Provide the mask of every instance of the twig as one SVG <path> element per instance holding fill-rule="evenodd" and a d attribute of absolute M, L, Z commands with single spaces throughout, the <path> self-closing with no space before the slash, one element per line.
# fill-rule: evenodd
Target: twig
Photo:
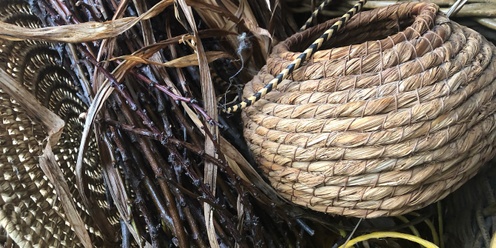
<path fill-rule="evenodd" d="M 187 242 L 186 235 L 183 227 L 182 222 L 177 209 L 175 205 L 175 200 L 171 193 L 170 187 L 166 183 L 165 178 L 170 178 L 171 174 L 170 171 L 161 169 L 164 168 L 159 164 L 167 164 L 164 162 L 158 162 L 157 160 L 162 158 L 152 151 L 152 146 L 150 142 L 140 137 L 136 138 L 138 144 L 141 149 L 141 152 L 151 167 L 157 179 L 159 185 L 162 191 L 162 195 L 163 195 L 166 201 L 165 208 L 168 209 L 174 226 L 173 231 L 178 239 Z M 122 108 L 123 113 L 125 117 L 129 122 L 133 122 L 133 117 L 127 108 Z M 156 133 L 158 129 L 154 126 L 152 126 Z M 164 178 L 164 172 L 169 174 Z M 167 146 L 170 148 L 174 148 L 174 146 Z M 149 120 L 147 116 L 145 116 L 147 120 Z"/>
<path fill-rule="evenodd" d="M 207 122 L 211 125 L 215 124 L 216 125 L 222 128 L 222 125 L 219 123 L 214 121 L 212 117 L 211 117 L 206 113 L 204 109 L 197 104 L 198 102 L 196 99 L 180 96 L 173 93 L 172 92 L 169 87 L 162 85 L 159 84 L 153 81 L 141 74 L 134 71 L 130 72 L 141 80 L 147 83 L 149 87 L 153 87 L 164 93 L 172 99 L 172 100 L 177 101 L 181 101 L 186 103 L 194 109 L 202 116 L 204 117 Z"/>
<path fill-rule="evenodd" d="M 152 186 L 150 186 L 151 182 L 144 172 L 140 169 L 141 179 L 147 187 L 145 187 L 150 195 L 154 196 L 156 197 L 152 197 L 155 206 L 159 209 L 160 215 L 162 220 L 169 230 L 173 231 L 173 223 L 169 220 L 172 220 L 165 206 L 161 200 L 157 200 L 157 193 L 156 189 Z M 112 134 L 113 140 L 117 147 L 123 161 L 123 168 L 126 172 L 125 174 L 130 182 L 137 181 L 136 176 L 134 171 L 130 169 L 134 167 L 129 164 L 129 155 L 128 155 L 125 147 L 119 138 L 119 136 L 114 128 L 110 127 L 110 130 Z M 130 184 L 133 186 L 138 187 L 139 183 L 137 184 Z M 140 190 L 137 188 L 133 188 L 133 191 Z M 136 154 L 131 157 L 137 158 Z M 133 151 L 130 152 L 133 153 Z"/>
<path fill-rule="evenodd" d="M 125 172 L 127 178 L 130 182 L 134 192 L 136 194 L 134 203 L 138 208 L 145 221 L 147 224 L 149 230 L 151 241 L 153 247 L 159 247 L 157 234 L 156 225 L 152 223 L 152 219 L 145 204 L 144 200 L 144 196 L 140 187 L 140 181 L 132 171 L 132 167 L 129 163 L 128 157 L 126 150 L 117 135 L 115 129 L 111 128 L 113 139 L 121 155 L 123 161 L 122 166 Z M 173 226 L 170 222 L 170 217 L 164 213 L 166 211 L 161 211 L 162 220 L 166 225 L 168 224 L 169 229 L 173 230 Z M 159 203 L 154 205 L 161 204 Z"/>
<path fill-rule="evenodd" d="M 130 125 L 119 122 L 115 120 L 109 119 L 105 119 L 104 122 L 117 128 L 123 130 L 128 131 L 135 134 L 146 137 L 156 140 L 160 142 L 164 145 L 170 142 L 171 143 L 187 149 L 191 151 L 195 154 L 201 156 L 207 160 L 217 164 L 217 165 L 221 165 L 222 163 L 219 159 L 215 158 L 204 153 L 204 151 L 198 147 L 194 145 L 171 137 L 167 137 L 164 133 L 154 133 L 146 129 L 140 128 Z"/>

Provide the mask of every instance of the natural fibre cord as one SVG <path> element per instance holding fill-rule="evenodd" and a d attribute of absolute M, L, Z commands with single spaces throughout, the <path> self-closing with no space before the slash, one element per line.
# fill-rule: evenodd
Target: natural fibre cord
<path fill-rule="evenodd" d="M 15 243 L 21 247 L 80 247 L 78 238 L 66 218 L 52 183 L 47 179 L 39 165 L 39 160 L 47 134 L 43 125 L 30 117 L 22 107 L 0 88 L 0 224 Z M 80 215 L 90 233 L 93 245 L 100 246 L 109 238 L 104 233 L 116 233 L 115 230 L 106 230 L 102 233 L 88 213 L 87 208 L 81 204 L 81 199 L 75 183 L 75 163 L 80 136 L 84 126 L 78 116 L 87 108 L 80 98 L 79 87 L 66 69 L 59 65 L 60 55 L 46 44 L 32 41 L 20 42 L 13 42 L 0 39 L 0 67 L 25 87 L 46 107 L 62 118 L 66 123 L 63 133 L 57 145 L 53 150 L 62 171 L 69 184 L 70 189 Z M 87 181 L 90 189 L 89 196 L 99 208 L 106 209 L 105 190 L 99 167 L 94 139 L 90 144 L 85 162 Z M 31 12 L 28 4 L 22 1 L 0 0 L 0 20 L 26 27 L 39 27 L 43 24 Z M 107 212 L 111 223 L 116 224 L 115 213 Z"/>
<path fill-rule="evenodd" d="M 244 135 L 254 155 L 274 187 L 286 198 L 295 203 L 319 211 L 335 214 L 368 218 L 402 214 L 418 209 L 443 198 L 476 174 L 480 167 L 494 156 L 494 139 L 496 135 L 496 102 L 493 98 L 496 92 L 496 64 L 494 55 L 495 47 L 478 33 L 451 21 L 439 11 L 437 5 L 426 3 L 406 3 L 359 13 L 332 39 L 306 63 L 275 89 L 242 113 L 244 124 Z M 303 49 L 334 23 L 335 19 L 292 36 L 275 47 L 265 66 L 244 88 L 243 97 L 249 97 L 266 85 L 270 80 L 296 58 Z"/>

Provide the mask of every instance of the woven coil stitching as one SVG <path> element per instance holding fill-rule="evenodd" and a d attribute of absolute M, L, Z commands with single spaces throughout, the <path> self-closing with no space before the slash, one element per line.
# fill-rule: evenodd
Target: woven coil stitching
<path fill-rule="evenodd" d="M 493 98 L 496 92 L 494 52 L 496 48 L 476 32 L 453 22 L 440 13 L 436 5 L 427 3 L 404 3 L 360 13 L 350 20 L 340 33 L 312 56 L 307 63 L 293 72 L 289 80 L 283 80 L 278 87 L 243 112 L 244 135 L 253 153 L 273 185 L 283 196 L 297 204 L 319 211 L 358 217 L 374 217 L 405 214 L 443 198 L 476 174 L 479 168 L 495 154 L 493 141 L 496 136 L 495 102 Z M 277 73 L 292 63 L 302 53 L 296 52 L 306 47 L 322 31 L 333 25 L 335 19 L 294 35 L 275 47 L 264 68 L 245 86 L 244 96 L 251 96 L 272 81 Z"/>

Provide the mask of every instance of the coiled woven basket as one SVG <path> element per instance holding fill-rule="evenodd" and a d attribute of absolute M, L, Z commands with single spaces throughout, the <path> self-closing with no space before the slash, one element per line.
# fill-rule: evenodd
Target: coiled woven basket
<path fill-rule="evenodd" d="M 63 66 L 58 52 L 47 43 L 36 41 L 11 41 L 0 38 L 0 70 L 11 76 L 18 84 L 31 93 L 30 97 L 34 98 L 65 121 L 64 131 L 53 151 L 57 164 L 69 186 L 67 194 L 74 200 L 75 211 L 71 213 L 64 208 L 52 182 L 48 178 L 40 165 L 48 130 L 41 122 L 32 116 L 21 103 L 0 86 L 0 226 L 19 247 L 84 247 L 76 232 L 78 227 L 68 221 L 70 215 L 79 215 L 84 225 L 83 230 L 87 231 L 92 243 L 96 247 L 115 247 L 119 237 L 117 233 L 118 223 L 117 212 L 108 205 L 103 175 L 96 146 L 96 140 L 91 138 L 84 163 L 86 169 L 84 174 L 88 187 L 88 197 L 93 206 L 86 207 L 76 186 L 76 162 L 80 138 L 84 123 L 78 116 L 87 109 L 79 80 Z M 0 20 L 25 27 L 38 28 L 43 26 L 41 20 L 33 14 L 28 1 L 18 0 L 0 0 Z"/>
<path fill-rule="evenodd" d="M 494 156 L 495 120 L 496 63 L 494 55 L 495 47 L 476 32 L 451 21 L 432 3 L 406 3 L 360 13 L 349 22 L 343 30 L 305 64 L 273 91 L 243 112 L 244 135 L 254 155 L 274 187 L 286 198 L 295 203 L 321 212 L 358 217 L 375 217 L 403 214 L 425 206 L 443 198 L 476 174 L 480 167 Z M 265 66 L 245 87 L 244 96 L 249 97 L 259 90 L 294 59 L 324 31 L 334 23 L 335 19 L 294 35 L 275 47 Z"/>

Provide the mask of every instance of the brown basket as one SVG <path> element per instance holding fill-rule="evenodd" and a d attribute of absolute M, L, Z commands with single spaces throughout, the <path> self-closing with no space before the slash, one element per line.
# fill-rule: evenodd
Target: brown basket
<path fill-rule="evenodd" d="M 374 217 L 403 214 L 422 207 L 443 198 L 476 174 L 479 168 L 494 155 L 495 119 L 496 63 L 493 54 L 495 47 L 474 31 L 452 22 L 439 12 L 437 5 L 426 3 L 406 3 L 359 13 L 323 50 L 316 53 L 309 62 L 296 71 L 275 90 L 243 112 L 244 134 L 254 155 L 275 188 L 286 198 L 295 203 L 321 212 L 360 217 Z M 244 89 L 244 96 L 249 97 L 258 91 L 293 60 L 325 30 L 338 20 L 334 19 L 291 37 L 275 47 L 265 66 Z"/>

